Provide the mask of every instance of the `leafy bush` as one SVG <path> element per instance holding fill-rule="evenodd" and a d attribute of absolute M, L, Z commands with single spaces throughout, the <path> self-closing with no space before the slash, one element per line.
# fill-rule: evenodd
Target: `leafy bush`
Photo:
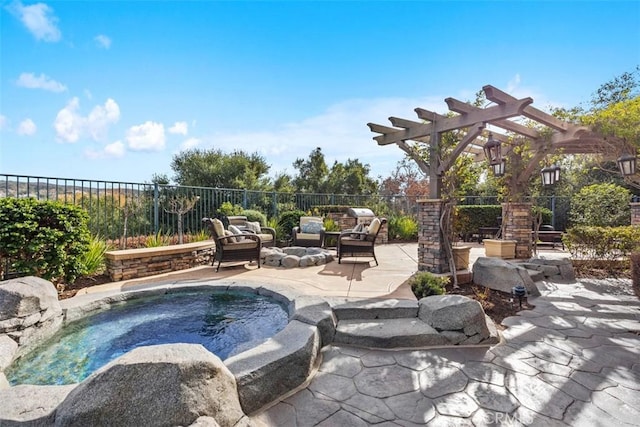
<path fill-rule="evenodd" d="M 282 233 L 281 238 L 286 239 L 291 238 L 293 228 L 299 225 L 301 215 L 302 216 L 306 216 L 305 212 L 298 210 L 283 212 L 280 216 L 278 220 L 279 229 L 281 229 Z"/>
<path fill-rule="evenodd" d="M 445 287 L 449 282 L 449 278 L 437 276 L 429 272 L 418 272 L 410 279 L 410 283 L 413 293 L 418 299 L 433 295 L 441 295 L 445 294 Z"/>
<path fill-rule="evenodd" d="M 413 240 L 417 240 L 418 236 L 418 224 L 416 220 L 408 216 L 397 216 L 389 219 L 388 224 L 388 231 L 390 239 Z"/>
<path fill-rule="evenodd" d="M 7 197 L 0 199 L 0 265 L 4 268 L 6 262 L 9 271 L 2 273 L 14 272 L 20 275 L 33 275 L 55 282 L 64 280 L 70 283 L 84 273 L 83 268 L 82 257 L 89 245 L 88 214 L 82 208 L 53 201 L 40 202 L 32 198 L 19 199 Z"/>
<path fill-rule="evenodd" d="M 538 206 L 534 206 L 532 207 L 532 211 L 531 213 L 534 218 L 539 214 L 541 214 L 541 225 L 544 224 L 550 224 L 552 223 L 553 213 L 550 209 L 543 207 Z"/>
<path fill-rule="evenodd" d="M 341 231 L 340 226 L 334 219 L 330 218 L 325 218 L 323 222 L 324 227 L 326 231 L 332 232 L 337 231 Z"/>
<path fill-rule="evenodd" d="M 227 201 L 221 204 L 221 205 L 216 211 L 217 214 L 226 216 L 241 215 L 242 210 L 243 210 L 242 206 L 238 205 L 233 205 L 231 202 Z"/>
<path fill-rule="evenodd" d="M 267 223 L 267 219 L 266 215 L 259 211 L 255 210 L 244 210 L 239 214 L 246 216 L 248 221 L 253 222 L 258 221 L 261 225 L 262 226 L 266 226 Z"/>
<path fill-rule="evenodd" d="M 478 232 L 479 227 L 500 227 L 499 217 L 502 215 L 502 205 L 459 205 L 455 207 L 453 218 L 453 229 L 456 235 L 462 236 L 465 240 L 470 240 L 471 235 Z"/>
<path fill-rule="evenodd" d="M 211 239 L 211 235 L 208 230 L 204 229 L 202 229 L 199 231 L 191 234 L 187 236 L 187 242 L 196 242 L 205 241 Z"/>
<path fill-rule="evenodd" d="M 594 260 L 614 260 L 622 258 L 628 258 L 632 252 L 640 250 L 640 226 L 608 227 L 592 227 L 582 226 L 580 227 L 574 227 L 568 230 L 563 237 L 563 241 L 567 250 L 569 251 L 573 259 Z"/>
<path fill-rule="evenodd" d="M 630 223 L 630 207 L 631 195 L 628 190 L 620 186 L 609 183 L 595 184 L 584 187 L 572 197 L 571 202 L 570 219 L 573 226 L 615 227 L 629 225 Z"/>
<path fill-rule="evenodd" d="M 147 236 L 145 240 L 145 247 L 149 248 L 154 247 L 158 247 L 170 245 L 172 240 L 170 235 L 163 234 L 162 229 L 155 234 Z"/>
<path fill-rule="evenodd" d="M 102 273 L 105 269 L 105 262 L 104 253 L 113 248 L 107 242 L 107 241 L 99 236 L 95 235 L 90 238 L 87 251 L 81 256 L 81 262 L 84 266 L 83 270 L 83 274 L 88 275 L 93 275 L 98 273 Z"/>

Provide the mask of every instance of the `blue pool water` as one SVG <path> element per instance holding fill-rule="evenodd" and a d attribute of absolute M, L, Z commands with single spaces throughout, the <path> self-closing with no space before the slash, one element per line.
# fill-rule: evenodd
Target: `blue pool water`
<path fill-rule="evenodd" d="M 136 347 L 170 343 L 194 343 L 202 345 L 223 360 L 230 356 L 254 347 L 283 329 L 288 321 L 287 313 L 281 305 L 274 300 L 254 294 L 235 292 L 190 292 L 135 299 L 114 305 L 110 309 L 69 324 L 52 338 L 18 360 L 5 372 L 11 385 L 26 384 L 55 385 L 78 383 L 102 366 Z"/>

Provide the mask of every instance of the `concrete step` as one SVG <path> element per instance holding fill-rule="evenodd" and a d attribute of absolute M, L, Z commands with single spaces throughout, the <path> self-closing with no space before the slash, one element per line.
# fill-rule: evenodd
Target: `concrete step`
<path fill-rule="evenodd" d="M 416 318 L 418 311 L 418 302 L 414 300 L 388 299 L 366 299 L 358 300 L 334 299 L 330 301 L 327 299 L 331 306 L 337 319 L 342 320 L 359 319 L 363 320 L 372 319 L 387 319 L 410 318 Z"/>
<path fill-rule="evenodd" d="M 352 319 L 339 321 L 336 330 L 333 343 L 372 348 L 400 348 L 423 347 L 446 345 L 451 343 L 449 339 L 416 317 L 410 318 L 370 319 Z"/>

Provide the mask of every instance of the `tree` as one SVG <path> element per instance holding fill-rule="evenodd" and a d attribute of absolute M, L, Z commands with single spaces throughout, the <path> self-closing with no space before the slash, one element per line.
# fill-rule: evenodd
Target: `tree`
<path fill-rule="evenodd" d="M 297 158 L 293 164 L 294 168 L 296 168 L 298 172 L 297 176 L 292 180 L 297 192 L 308 193 L 320 193 L 324 192 L 325 183 L 328 177 L 329 170 L 323 153 L 320 147 L 312 151 L 308 159 Z"/>
<path fill-rule="evenodd" d="M 270 167 L 262 156 L 256 153 L 248 154 L 241 150 L 237 150 L 227 154 L 218 149 L 205 150 L 193 149 L 179 153 L 173 157 L 171 167 L 175 173 L 175 181 L 180 185 L 225 188 L 237 188 L 255 190 L 264 189 L 268 182 L 266 175 Z"/>
<path fill-rule="evenodd" d="M 595 184 L 582 188 L 572 199 L 570 216 L 573 226 L 587 226 L 614 227 L 618 226 L 629 225 L 630 219 L 630 208 L 629 203 L 631 198 L 629 190 L 613 184 Z"/>

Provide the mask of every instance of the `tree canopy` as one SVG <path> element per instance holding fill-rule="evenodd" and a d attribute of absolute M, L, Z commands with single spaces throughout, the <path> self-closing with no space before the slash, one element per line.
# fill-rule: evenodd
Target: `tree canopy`
<path fill-rule="evenodd" d="M 180 185 L 225 188 L 240 188 L 254 190 L 264 189 L 268 181 L 266 176 L 270 167 L 264 158 L 257 153 L 249 154 L 241 150 L 237 150 L 227 154 L 218 149 L 203 150 L 193 149 L 176 154 L 172 160 L 171 167 L 175 174 L 175 181 Z"/>

